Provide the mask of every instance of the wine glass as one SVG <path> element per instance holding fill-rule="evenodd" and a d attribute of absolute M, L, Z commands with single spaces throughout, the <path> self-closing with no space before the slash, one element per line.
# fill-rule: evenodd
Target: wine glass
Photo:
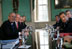
<path fill-rule="evenodd" d="M 27 26 L 26 28 L 22 30 L 22 43 L 25 47 L 26 45 L 25 44 L 28 38 L 29 32 L 29 30 Z"/>

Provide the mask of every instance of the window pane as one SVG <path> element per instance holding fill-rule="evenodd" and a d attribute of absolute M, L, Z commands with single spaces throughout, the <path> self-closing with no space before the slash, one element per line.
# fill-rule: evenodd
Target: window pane
<path fill-rule="evenodd" d="M 39 33 L 40 40 L 40 44 L 48 44 L 49 43 L 48 38 L 49 38 L 48 34 L 49 33 L 44 30 L 41 30 Z"/>
<path fill-rule="evenodd" d="M 39 33 L 40 40 L 40 44 L 45 44 L 45 39 L 44 34 L 45 30 L 41 30 Z"/>
<path fill-rule="evenodd" d="M 45 41 L 43 36 L 40 36 L 40 44 L 45 44 Z"/>
<path fill-rule="evenodd" d="M 40 46 L 40 49 L 44 49 L 44 46 Z"/>
<path fill-rule="evenodd" d="M 42 6 L 39 6 L 38 11 L 38 17 L 39 19 L 37 20 L 41 20 L 43 15 L 43 11 L 41 10 L 43 10 Z"/>
<path fill-rule="evenodd" d="M 38 5 L 47 4 L 48 3 L 47 0 L 38 0 Z"/>
<path fill-rule="evenodd" d="M 49 49 L 49 45 L 45 45 L 45 49 Z"/>
<path fill-rule="evenodd" d="M 38 5 L 43 3 L 43 1 L 42 0 L 38 0 Z"/>
<path fill-rule="evenodd" d="M 48 21 L 48 6 L 38 6 L 38 21 Z"/>
<path fill-rule="evenodd" d="M 49 49 L 49 45 L 43 45 L 45 46 L 40 46 L 40 49 Z"/>
<path fill-rule="evenodd" d="M 48 36 L 45 36 L 45 44 L 48 44 L 49 43 L 48 38 Z"/>

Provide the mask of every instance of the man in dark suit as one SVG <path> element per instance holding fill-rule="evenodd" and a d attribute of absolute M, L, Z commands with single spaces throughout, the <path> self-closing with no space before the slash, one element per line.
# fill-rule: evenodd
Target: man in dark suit
<path fill-rule="evenodd" d="M 27 25 L 25 24 L 26 20 L 26 16 L 24 16 L 23 15 L 22 20 L 23 29 L 26 28 Z"/>
<path fill-rule="evenodd" d="M 20 15 L 18 14 L 16 14 L 15 22 L 17 30 L 20 32 L 22 31 L 21 25 L 20 22 Z"/>
<path fill-rule="evenodd" d="M 56 30 L 59 26 L 60 25 L 59 22 L 60 19 L 58 15 L 55 16 L 56 21 L 57 22 L 53 25 Z"/>
<path fill-rule="evenodd" d="M 62 32 L 67 33 L 72 32 L 72 23 L 69 23 L 69 22 L 65 14 L 64 13 L 63 11 L 62 13 L 59 14 L 61 15 L 59 15 L 62 22 L 61 21 L 60 28 L 60 32 Z"/>
<path fill-rule="evenodd" d="M 3 35 L 2 40 L 6 40 L 17 39 L 18 37 L 18 31 L 15 24 L 15 15 L 16 17 L 15 13 L 10 13 L 9 17 L 8 15 L 8 20 L 3 23 L 1 27 L 1 28 Z"/>
<path fill-rule="evenodd" d="M 67 19 L 68 18 L 69 23 L 72 23 L 72 18 L 71 11 L 70 10 L 66 10 L 65 14 L 66 12 L 66 15 Z"/>
<path fill-rule="evenodd" d="M 25 24 L 26 18 L 27 17 L 23 16 L 21 17 L 20 18 L 20 22 L 19 20 L 21 28 L 21 29 L 25 29 L 27 25 Z"/>

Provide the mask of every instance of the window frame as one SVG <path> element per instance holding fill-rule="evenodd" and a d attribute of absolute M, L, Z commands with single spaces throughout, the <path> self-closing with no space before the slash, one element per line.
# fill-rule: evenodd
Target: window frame
<path fill-rule="evenodd" d="M 48 10 L 47 8 L 48 12 L 48 21 L 38 21 L 38 0 L 35 0 L 35 4 L 34 15 L 34 22 L 50 22 L 51 20 L 51 3 L 50 2 L 52 1 L 48 0 Z M 44 3 L 44 5 L 45 5 L 45 4 Z"/>

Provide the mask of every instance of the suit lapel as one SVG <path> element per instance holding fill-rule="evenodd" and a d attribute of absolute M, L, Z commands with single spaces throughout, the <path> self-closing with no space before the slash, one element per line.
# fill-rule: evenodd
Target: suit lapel
<path fill-rule="evenodd" d="M 9 21 L 9 26 L 8 26 L 12 32 L 12 27 L 10 22 Z"/>

